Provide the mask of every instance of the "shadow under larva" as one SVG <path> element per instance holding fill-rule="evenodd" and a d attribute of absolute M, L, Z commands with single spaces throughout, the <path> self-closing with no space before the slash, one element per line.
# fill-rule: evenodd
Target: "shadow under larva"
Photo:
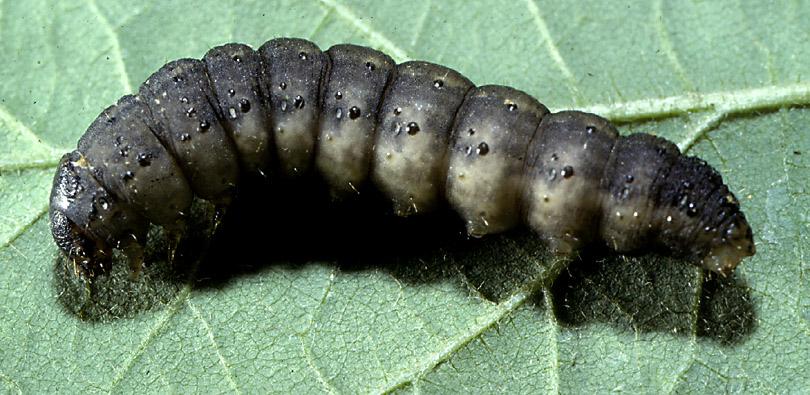
<path fill-rule="evenodd" d="M 131 279 L 124 255 L 116 255 L 113 272 L 96 280 L 92 295 L 86 295 L 83 282 L 59 259 L 54 266 L 56 290 L 65 309 L 83 320 L 101 322 L 132 318 L 146 311 L 168 308 L 185 286 L 192 292 L 206 292 L 236 284 L 241 277 L 264 275 L 267 270 L 281 266 L 286 270 L 296 270 L 316 262 L 332 264 L 341 276 L 366 271 L 387 273 L 405 286 L 442 282 L 454 284 L 459 290 L 495 303 L 501 302 L 531 281 L 552 281 L 557 275 L 553 266 L 556 257 L 528 230 L 516 230 L 482 239 L 470 239 L 460 231 L 460 220 L 446 213 L 414 220 L 406 220 L 386 213 L 385 199 L 370 196 L 354 207 L 335 206 L 315 187 L 306 188 L 297 183 L 297 189 L 273 195 L 271 202 L 295 209 L 279 211 L 271 209 L 261 192 L 244 194 L 212 240 L 206 240 L 212 233 L 205 222 L 213 207 L 201 203 L 197 206 L 200 232 L 189 236 L 180 247 L 176 263 L 167 262 L 166 239 L 157 234 L 141 278 Z M 621 329 L 690 336 L 696 318 L 699 338 L 730 345 L 744 341 L 755 328 L 755 312 L 750 291 L 741 280 L 709 275 L 701 285 L 695 285 L 696 269 L 678 260 L 655 254 L 631 257 L 620 256 L 601 251 L 587 251 L 552 283 L 554 313 L 563 327 L 574 329 L 594 323 L 610 323 Z M 702 295 L 696 311 L 694 303 L 695 291 Z M 261 232 L 245 233 L 243 229 L 265 229 Z M 539 301 L 535 303 L 541 311 L 546 304 Z"/>
<path fill-rule="evenodd" d="M 735 345 L 745 341 L 756 328 L 756 310 L 750 288 L 741 277 L 722 277 L 710 272 L 699 273 L 695 268 L 679 264 L 678 260 L 657 254 L 642 256 L 627 256 L 603 255 L 593 260 L 575 262 L 564 271 L 556 281 L 552 289 L 556 317 L 563 326 L 576 329 L 594 323 L 610 323 L 620 328 L 640 332 L 654 332 L 669 333 L 687 337 L 693 336 L 725 345 Z"/>
<path fill-rule="evenodd" d="M 687 260 L 727 277 L 755 249 L 751 229 L 736 198 L 716 170 L 698 158 L 683 155 L 672 142 L 644 133 L 621 136 L 609 121 L 597 115 L 574 111 L 552 113 L 534 97 L 514 88 L 492 85 L 476 86 L 456 70 L 419 60 L 396 64 L 389 56 L 370 48 L 342 43 L 322 52 L 313 42 L 280 37 L 269 41 L 256 50 L 238 43 L 213 47 L 201 60 L 181 59 L 167 63 L 147 79 L 135 94 L 127 95 L 101 113 L 78 142 L 77 149 L 63 156 L 55 175 L 49 211 L 53 236 L 71 271 L 101 287 L 122 253 L 134 273 L 155 256 L 155 228 L 159 229 L 169 250 L 193 267 L 194 287 L 215 286 L 251 269 L 249 249 L 207 249 L 207 240 L 231 237 L 231 242 L 211 245 L 268 245 L 258 256 L 289 261 L 318 259 L 310 241 L 333 250 L 328 255 L 344 270 L 384 269 L 418 282 L 460 274 L 471 290 L 500 299 L 535 270 L 557 272 L 541 262 L 573 258 L 592 247 L 623 253 L 655 251 Z M 540 263 L 502 270 L 502 278 L 467 263 L 488 255 L 477 247 Z M 251 200 L 274 215 L 240 233 L 227 231 L 227 212 L 255 216 Z M 423 261 L 439 250 L 437 262 L 452 261 L 432 276 Z M 209 204 L 208 222 L 194 216 L 194 201 Z M 376 209 L 396 215 L 380 222 L 363 213 Z M 502 233 L 521 228 L 533 231 L 534 236 L 514 236 L 515 243 Z M 492 241 L 464 242 L 451 225 L 474 238 L 487 236 Z M 390 267 L 380 268 L 379 255 L 392 257 Z M 122 292 L 129 287 L 118 281 L 107 285 Z M 181 266 L 167 271 L 187 272 Z"/>

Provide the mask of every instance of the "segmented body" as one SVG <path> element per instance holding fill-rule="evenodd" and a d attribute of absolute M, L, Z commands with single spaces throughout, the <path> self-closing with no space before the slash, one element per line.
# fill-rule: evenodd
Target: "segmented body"
<path fill-rule="evenodd" d="M 463 218 L 471 235 L 482 236 L 525 224 L 561 253 L 571 253 L 588 244 L 602 242 L 619 253 L 658 246 L 676 255 L 700 258 L 706 268 L 726 274 L 754 250 L 751 232 L 738 203 L 717 172 L 700 159 L 683 156 L 672 142 L 646 134 L 621 136 L 608 121 L 596 115 L 572 111 L 553 113 L 529 94 L 504 86 L 476 86 L 455 70 L 425 62 L 396 63 L 385 54 L 366 47 L 339 44 L 324 52 L 307 40 L 281 38 L 271 40 L 256 51 L 242 44 L 227 44 L 210 50 L 202 60 L 182 59 L 168 63 L 145 81 L 136 95 L 127 95 L 100 114 L 80 140 L 76 151 L 64 155 L 54 181 L 50 214 L 55 241 L 86 276 L 107 271 L 112 248 L 121 248 L 132 258 L 138 258 L 149 222 L 171 229 L 181 228 L 193 195 L 226 206 L 246 173 L 270 177 L 320 176 L 336 199 L 350 199 L 364 188 L 376 188 L 391 202 L 396 213 L 403 216 L 432 211 L 447 204 Z"/>

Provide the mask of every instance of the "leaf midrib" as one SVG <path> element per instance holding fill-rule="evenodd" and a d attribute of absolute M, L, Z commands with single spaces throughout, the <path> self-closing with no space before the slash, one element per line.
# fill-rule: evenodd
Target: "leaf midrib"
<path fill-rule="evenodd" d="M 644 99 L 608 104 L 594 104 L 577 110 L 598 114 L 615 122 L 629 123 L 636 121 L 660 119 L 699 111 L 712 110 L 728 114 L 748 113 L 760 110 L 771 110 L 780 108 L 805 105 L 810 104 L 810 82 L 798 82 L 791 84 L 704 93 L 690 93 L 659 98 Z M 553 109 L 557 111 L 562 109 Z"/>

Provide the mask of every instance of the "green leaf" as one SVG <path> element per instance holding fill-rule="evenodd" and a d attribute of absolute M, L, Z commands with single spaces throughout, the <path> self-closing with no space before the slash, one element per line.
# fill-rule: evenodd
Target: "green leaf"
<path fill-rule="evenodd" d="M 0 172 L 0 388 L 10 392 L 441 392 L 807 392 L 810 388 L 810 264 L 807 257 L 810 238 L 810 80 L 807 73 L 810 62 L 810 6 L 800 1 L 781 4 L 708 2 L 573 2 L 362 1 L 342 0 L 259 2 L 128 2 L 86 1 L 0 3 Z M 267 234 L 246 235 L 232 223 L 208 246 L 205 227 L 194 235 L 177 267 L 166 264 L 162 245 L 153 246 L 152 265 L 135 280 L 120 263 L 111 277 L 97 282 L 89 305 L 83 288 L 59 258 L 48 229 L 47 198 L 55 165 L 100 111 L 169 60 L 200 56 L 213 45 L 234 41 L 257 45 L 276 36 L 305 36 L 325 48 L 340 41 L 369 45 L 390 53 L 396 60 L 422 59 L 454 67 L 479 84 L 506 84 L 529 92 L 554 109 L 574 108 L 597 112 L 619 122 L 622 133 L 647 132 L 664 136 L 718 168 L 739 199 L 754 230 L 758 251 L 728 281 L 709 276 L 683 262 L 659 257 L 593 256 L 575 262 L 551 283 L 563 263 L 549 257 L 534 237 L 522 231 L 476 241 L 460 241 L 451 219 L 439 218 L 438 224 L 336 215 L 306 202 L 275 200 L 255 206 L 292 208 L 278 222 L 267 216 Z M 254 206 L 236 215 L 249 222 Z"/>

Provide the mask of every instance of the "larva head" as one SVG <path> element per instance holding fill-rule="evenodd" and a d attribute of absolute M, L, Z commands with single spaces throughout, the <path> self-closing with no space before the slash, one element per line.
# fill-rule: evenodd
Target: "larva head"
<path fill-rule="evenodd" d="M 60 161 L 53 183 L 50 199 L 49 215 L 51 222 L 51 231 L 57 245 L 73 265 L 76 272 L 85 277 L 91 277 L 104 272 L 110 267 L 111 255 L 111 248 L 103 238 L 96 236 L 93 228 L 94 218 L 98 218 L 98 209 L 92 204 L 88 204 L 88 195 L 98 195 L 100 189 L 85 167 L 86 163 L 81 155 L 75 151 L 64 155 Z M 100 204 L 109 207 L 109 203 L 101 200 Z M 92 201 L 98 202 L 100 198 L 92 198 Z"/>
<path fill-rule="evenodd" d="M 111 249 L 99 239 L 94 239 L 83 233 L 81 228 L 67 218 L 64 212 L 57 208 L 51 207 L 50 217 L 52 234 L 56 243 L 73 267 L 77 274 L 87 278 L 106 272 L 111 267 Z"/>
<path fill-rule="evenodd" d="M 124 249 L 126 254 L 132 259 L 138 259 L 139 245 L 145 240 L 149 223 L 125 201 L 119 201 L 104 188 L 97 180 L 94 174 L 103 170 L 92 169 L 80 152 L 74 151 L 63 156 L 57 169 L 50 198 L 50 216 L 52 233 L 57 244 L 72 264 L 78 274 L 87 278 L 106 273 L 111 268 L 112 248 Z"/>

